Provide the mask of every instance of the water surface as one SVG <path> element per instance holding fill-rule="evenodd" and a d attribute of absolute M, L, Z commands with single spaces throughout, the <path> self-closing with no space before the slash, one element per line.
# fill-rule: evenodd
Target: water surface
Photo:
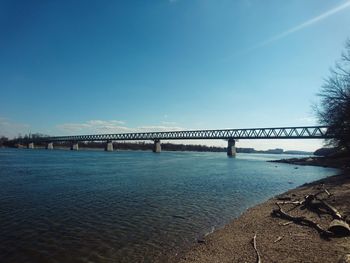
<path fill-rule="evenodd" d="M 337 173 L 335 169 L 306 166 L 299 166 L 297 170 L 293 165 L 266 162 L 266 160 L 286 158 L 286 155 L 248 154 L 238 154 L 236 158 L 227 158 L 224 153 L 163 152 L 157 155 L 151 152 L 133 151 L 106 152 L 98 151 L 85 151 L 6 149 L 0 149 L 0 262 L 164 262 L 189 245 L 195 242 L 196 238 L 228 222 L 249 207 L 277 194 L 307 182 Z"/>

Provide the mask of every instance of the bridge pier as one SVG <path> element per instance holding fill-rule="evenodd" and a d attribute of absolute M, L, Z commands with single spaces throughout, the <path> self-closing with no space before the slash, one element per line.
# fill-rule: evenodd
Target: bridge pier
<path fill-rule="evenodd" d="M 105 151 L 113 151 L 114 150 L 113 147 L 113 142 L 111 141 L 107 141 L 105 148 Z"/>
<path fill-rule="evenodd" d="M 79 147 L 78 142 L 73 142 L 71 145 L 71 150 L 78 151 L 79 149 Z"/>
<path fill-rule="evenodd" d="M 155 139 L 157 140 L 154 140 L 153 151 L 155 153 L 160 153 L 161 151 L 161 144 L 159 139 Z"/>
<path fill-rule="evenodd" d="M 236 152 L 235 141 L 233 138 L 231 138 L 228 140 L 227 155 L 230 157 L 234 157 L 236 156 Z"/>
<path fill-rule="evenodd" d="M 48 144 L 47 142 L 46 149 L 48 150 L 52 150 L 53 148 L 53 142 L 49 142 Z"/>
<path fill-rule="evenodd" d="M 29 144 L 28 142 L 27 148 L 30 149 L 34 149 L 34 142 L 30 142 Z"/>

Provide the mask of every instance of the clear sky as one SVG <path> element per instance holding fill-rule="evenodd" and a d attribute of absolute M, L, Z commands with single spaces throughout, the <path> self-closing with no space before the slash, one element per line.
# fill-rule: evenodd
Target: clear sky
<path fill-rule="evenodd" d="M 38 132 L 53 135 L 95 133 L 112 133 L 143 130 L 206 129 L 293 126 L 317 124 L 311 105 L 319 100 L 316 95 L 329 73 L 330 68 L 340 56 L 346 40 L 350 35 L 350 0 L 265 0 L 214 0 L 80 1 L 32 1 L 0 0 L 0 133 L 8 136 Z M 322 145 L 321 141 L 310 140 L 290 141 L 241 141 L 236 146 L 263 149 L 281 147 L 287 149 L 313 150 Z M 210 144 L 227 145 L 222 141 L 210 142 Z"/>

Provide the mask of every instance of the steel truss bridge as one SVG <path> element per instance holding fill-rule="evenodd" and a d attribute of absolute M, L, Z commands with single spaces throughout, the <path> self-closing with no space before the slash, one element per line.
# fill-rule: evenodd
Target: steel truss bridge
<path fill-rule="evenodd" d="M 268 128 L 231 129 L 213 130 L 191 130 L 175 131 L 153 132 L 122 133 L 112 134 L 77 135 L 73 136 L 65 136 L 43 137 L 29 139 L 33 142 L 56 142 L 69 141 L 73 142 L 86 141 L 119 141 L 142 140 L 149 140 L 158 141 L 162 140 L 207 139 L 221 139 L 225 140 L 248 139 L 322 139 L 333 138 L 335 135 L 328 133 L 328 126 L 310 126 L 306 127 L 290 127 Z"/>

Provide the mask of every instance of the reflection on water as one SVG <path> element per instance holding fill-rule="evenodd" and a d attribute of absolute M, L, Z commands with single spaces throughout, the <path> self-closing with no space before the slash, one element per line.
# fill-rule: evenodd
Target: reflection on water
<path fill-rule="evenodd" d="M 334 169 L 302 166 L 297 169 L 287 164 L 269 163 L 265 160 L 283 158 L 283 155 L 238 154 L 237 159 L 227 158 L 224 153 L 163 152 L 159 154 L 126 151 L 120 152 L 40 150 L 0 149 L 0 262 L 165 262 L 185 247 L 194 242 L 196 237 L 224 224 L 241 213 L 245 209 L 272 196 L 304 183 L 336 173 Z"/>

